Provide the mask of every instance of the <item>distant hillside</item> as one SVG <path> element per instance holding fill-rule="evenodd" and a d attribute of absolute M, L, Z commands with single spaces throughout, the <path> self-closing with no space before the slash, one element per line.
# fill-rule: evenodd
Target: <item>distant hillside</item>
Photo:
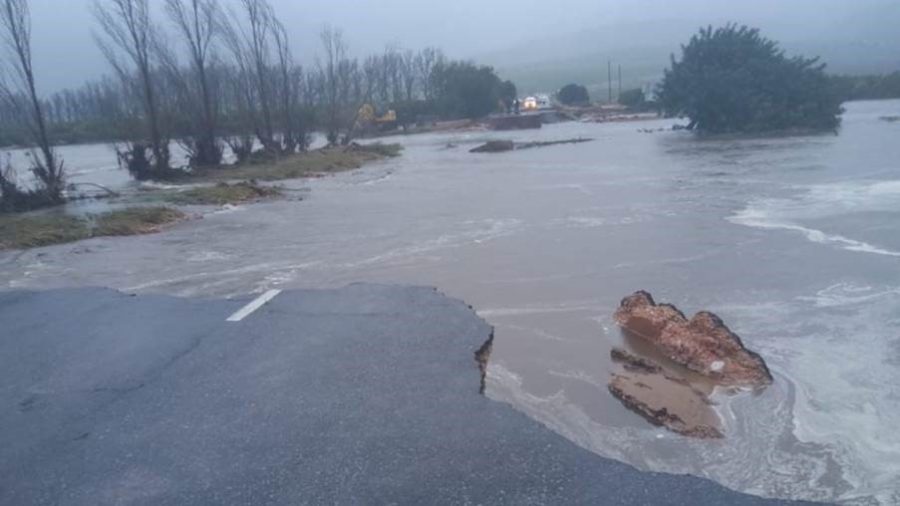
<path fill-rule="evenodd" d="M 494 65 L 504 78 L 513 79 L 522 93 L 553 92 L 570 81 L 587 85 L 593 98 L 601 100 L 607 97 L 607 60 L 613 61 L 613 90 L 617 88 L 617 65 L 622 65 L 623 88 L 648 86 L 659 80 L 671 54 L 680 52 L 680 43 L 685 43 L 700 26 L 682 20 L 613 25 L 545 39 L 538 37 L 532 42 L 515 46 L 505 51 L 477 56 L 479 60 Z M 765 24 L 746 23 L 762 29 L 765 35 L 778 40 L 788 53 L 822 57 L 830 73 L 851 74 L 887 73 L 900 70 L 900 2 L 861 9 L 845 19 L 799 27 L 794 24 L 772 22 Z M 729 20 L 715 20 L 712 24 L 723 24 Z"/>

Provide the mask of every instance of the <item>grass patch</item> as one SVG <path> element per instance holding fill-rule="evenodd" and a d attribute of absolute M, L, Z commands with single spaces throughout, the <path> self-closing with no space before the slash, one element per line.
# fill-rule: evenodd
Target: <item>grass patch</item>
<path fill-rule="evenodd" d="M 84 220 L 70 216 L 62 216 L 0 216 L 0 250 L 7 249 L 23 249 L 76 241 L 91 237 L 89 224 Z"/>
<path fill-rule="evenodd" d="M 162 226 L 183 219 L 186 215 L 178 210 L 166 207 L 134 207 L 91 216 L 93 224 L 91 237 L 137 235 L 158 232 Z"/>
<path fill-rule="evenodd" d="M 93 237 L 134 235 L 151 233 L 159 231 L 163 225 L 183 219 L 185 215 L 180 211 L 165 207 L 135 207 L 82 217 L 66 215 L 0 216 L 0 250 L 9 249 L 24 249 L 71 242 Z"/>
<path fill-rule="evenodd" d="M 401 145 L 376 143 L 367 145 L 352 144 L 348 146 L 324 148 L 304 153 L 293 154 L 270 160 L 253 162 L 232 166 L 199 169 L 185 178 L 185 182 L 216 182 L 240 179 L 270 181 L 308 177 L 360 168 L 366 163 L 398 156 L 402 150 Z"/>
<path fill-rule="evenodd" d="M 218 205 L 235 204 L 280 196 L 282 192 L 279 188 L 260 186 L 251 180 L 234 184 L 222 182 L 213 186 L 193 188 L 189 190 L 168 194 L 166 200 L 173 203 L 183 205 Z"/>

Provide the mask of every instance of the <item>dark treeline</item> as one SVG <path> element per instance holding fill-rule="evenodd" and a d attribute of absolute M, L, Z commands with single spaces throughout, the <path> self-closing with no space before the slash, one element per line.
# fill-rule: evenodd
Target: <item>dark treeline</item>
<path fill-rule="evenodd" d="M 139 179 L 164 179 L 177 176 L 183 168 L 173 163 L 169 147 L 174 140 L 186 148 L 191 166 L 220 166 L 226 145 L 240 162 L 259 156 L 283 155 L 307 150 L 313 130 L 323 132 L 331 145 L 346 145 L 366 129 L 359 115 L 368 103 L 377 114 L 393 109 L 401 126 L 422 118 L 472 118 L 487 115 L 516 98 L 515 85 L 500 80 L 491 68 L 461 61 L 449 61 L 439 49 L 405 50 L 391 47 L 363 58 L 352 56 L 340 30 L 327 27 L 320 34 L 321 45 L 313 65 L 303 66 L 294 60 L 287 32 L 267 0 L 224 2 L 217 0 L 163 0 L 159 5 L 149 0 L 94 0 L 95 38 L 112 69 L 110 76 L 40 98 L 25 80 L 22 86 L 7 87 L 0 105 L 0 145 L 46 146 L 51 159 L 54 144 L 106 141 L 115 143 L 121 164 Z M 13 6 L 20 24 L 29 24 L 27 0 L 0 0 L 0 7 Z M 30 33 L 10 32 L 13 38 L 30 42 Z M 43 135 L 33 125 L 42 123 Z"/>
<path fill-rule="evenodd" d="M 832 80 L 838 90 L 838 94 L 846 100 L 864 100 L 887 99 L 895 99 L 900 98 L 900 70 L 891 74 L 883 75 L 853 76 L 844 75 L 832 76 Z"/>

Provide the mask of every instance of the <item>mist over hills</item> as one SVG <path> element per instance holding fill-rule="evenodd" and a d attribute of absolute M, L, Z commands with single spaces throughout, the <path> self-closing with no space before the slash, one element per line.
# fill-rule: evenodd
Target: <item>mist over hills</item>
<path fill-rule="evenodd" d="M 677 18 L 673 19 L 639 22 L 622 22 L 567 34 L 536 38 L 532 41 L 515 45 L 505 50 L 484 54 L 475 59 L 495 66 L 500 74 L 515 81 L 522 93 L 553 92 L 570 81 L 586 85 L 596 99 L 607 97 L 607 60 L 612 62 L 613 90 L 617 88 L 617 67 L 621 64 L 623 88 L 647 87 L 659 80 L 673 53 L 677 56 L 682 45 L 705 24 Z M 900 3 L 886 3 L 878 5 L 865 4 L 838 18 L 813 18 L 807 23 L 789 19 L 748 20 L 743 22 L 722 16 L 708 22 L 714 26 L 732 22 L 760 28 L 764 35 L 778 41 L 788 54 L 820 57 L 827 65 L 827 72 L 835 74 L 879 74 L 900 71 Z"/>
<path fill-rule="evenodd" d="M 781 42 L 788 52 L 822 56 L 834 73 L 881 73 L 900 69 L 900 0 L 669 0 L 557 0 L 551 3 L 544 0 L 455 0 L 451 1 L 393 0 L 268 0 L 288 30 L 295 55 L 306 66 L 313 66 L 322 46 L 318 35 L 325 24 L 344 29 L 352 55 L 360 56 L 383 50 L 387 46 L 409 49 L 438 46 L 451 58 L 462 58 L 493 65 L 505 77 L 514 80 L 523 92 L 552 91 L 571 81 L 587 84 L 594 94 L 606 94 L 606 61 L 622 65 L 624 85 L 628 87 L 656 82 L 673 53 L 701 26 L 723 24 L 731 21 L 761 28 L 764 34 Z M 35 61 L 39 89 L 44 93 L 77 86 L 111 71 L 90 34 L 97 29 L 90 7 L 93 0 L 29 0 L 33 16 Z M 151 1 L 159 29 L 172 29 L 161 8 L 163 1 Z M 219 0 L 223 7 L 233 10 L 238 4 L 237 0 Z"/>

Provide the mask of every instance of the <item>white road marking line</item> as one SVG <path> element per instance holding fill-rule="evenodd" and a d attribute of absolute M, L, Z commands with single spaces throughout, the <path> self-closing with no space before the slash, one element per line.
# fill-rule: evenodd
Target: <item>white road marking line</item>
<path fill-rule="evenodd" d="M 239 322 L 279 295 L 282 290 L 274 289 L 266 292 L 236 312 L 227 319 L 228 322 Z"/>

